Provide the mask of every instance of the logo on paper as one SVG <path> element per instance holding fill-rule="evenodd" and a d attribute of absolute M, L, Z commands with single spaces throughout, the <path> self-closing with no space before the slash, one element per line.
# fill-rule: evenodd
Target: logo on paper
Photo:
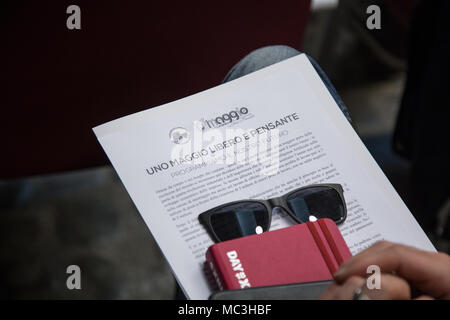
<path fill-rule="evenodd" d="M 202 130 L 213 129 L 218 128 L 250 118 L 254 116 L 248 111 L 250 110 L 246 107 L 236 107 L 228 112 L 210 119 L 201 119 L 200 121 L 202 126 Z"/>
<path fill-rule="evenodd" d="M 176 144 L 184 144 L 190 141 L 190 134 L 186 129 L 181 127 L 178 127 L 173 129 L 169 132 L 169 136 L 172 142 Z"/>

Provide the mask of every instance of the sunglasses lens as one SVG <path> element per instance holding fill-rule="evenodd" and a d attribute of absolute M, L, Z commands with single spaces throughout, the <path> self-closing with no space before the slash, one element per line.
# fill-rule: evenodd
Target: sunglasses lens
<path fill-rule="evenodd" d="M 268 230 L 269 224 L 269 214 L 265 206 L 260 203 L 247 201 L 225 206 L 215 210 L 211 215 L 211 225 L 214 232 L 221 241 L 224 241 L 241 237 L 254 234 L 258 234 Z"/>
<path fill-rule="evenodd" d="M 337 223 L 342 222 L 345 217 L 345 211 L 343 202 L 337 190 L 333 188 L 325 186 L 320 186 L 318 187 L 314 187 L 308 188 L 294 192 L 287 197 L 288 206 L 300 222 L 305 222 L 317 219 L 325 218 L 329 218 Z"/>

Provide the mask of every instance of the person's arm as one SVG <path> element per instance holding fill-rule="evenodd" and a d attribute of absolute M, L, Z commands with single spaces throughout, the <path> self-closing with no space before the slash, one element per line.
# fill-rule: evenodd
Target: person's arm
<path fill-rule="evenodd" d="M 365 250 L 346 261 L 334 275 L 335 282 L 320 298 L 325 299 L 352 299 L 355 291 L 359 288 L 364 288 L 363 293 L 372 299 L 408 299 L 412 297 L 421 298 L 450 299 L 450 258 L 447 254 L 424 251 L 408 246 L 382 241 Z M 369 290 L 366 286 L 367 266 L 376 265 L 381 269 L 381 288 Z"/>

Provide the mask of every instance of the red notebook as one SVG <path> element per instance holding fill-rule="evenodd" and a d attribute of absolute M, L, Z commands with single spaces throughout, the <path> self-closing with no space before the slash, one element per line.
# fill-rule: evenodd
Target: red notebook
<path fill-rule="evenodd" d="M 206 262 L 220 290 L 226 290 L 275 285 L 330 280 L 342 262 L 351 257 L 351 253 L 335 223 L 329 219 L 320 219 L 318 220 L 264 233 L 227 241 L 212 245 L 206 252 Z"/>

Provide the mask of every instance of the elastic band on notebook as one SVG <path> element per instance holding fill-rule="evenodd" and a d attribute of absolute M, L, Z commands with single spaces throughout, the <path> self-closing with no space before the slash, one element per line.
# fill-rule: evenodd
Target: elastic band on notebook
<path fill-rule="evenodd" d="M 318 232 L 315 226 L 315 223 L 309 222 L 306 223 L 320 251 L 331 274 L 334 274 L 337 270 L 334 263 L 333 259 L 330 255 L 326 249 L 325 245 L 322 241 Z"/>
<path fill-rule="evenodd" d="M 332 234 L 329 229 L 325 221 L 323 220 L 318 220 L 319 225 L 325 237 L 326 238 L 331 250 L 333 253 L 338 264 L 339 265 L 341 265 L 344 261 L 344 260 Z"/>

